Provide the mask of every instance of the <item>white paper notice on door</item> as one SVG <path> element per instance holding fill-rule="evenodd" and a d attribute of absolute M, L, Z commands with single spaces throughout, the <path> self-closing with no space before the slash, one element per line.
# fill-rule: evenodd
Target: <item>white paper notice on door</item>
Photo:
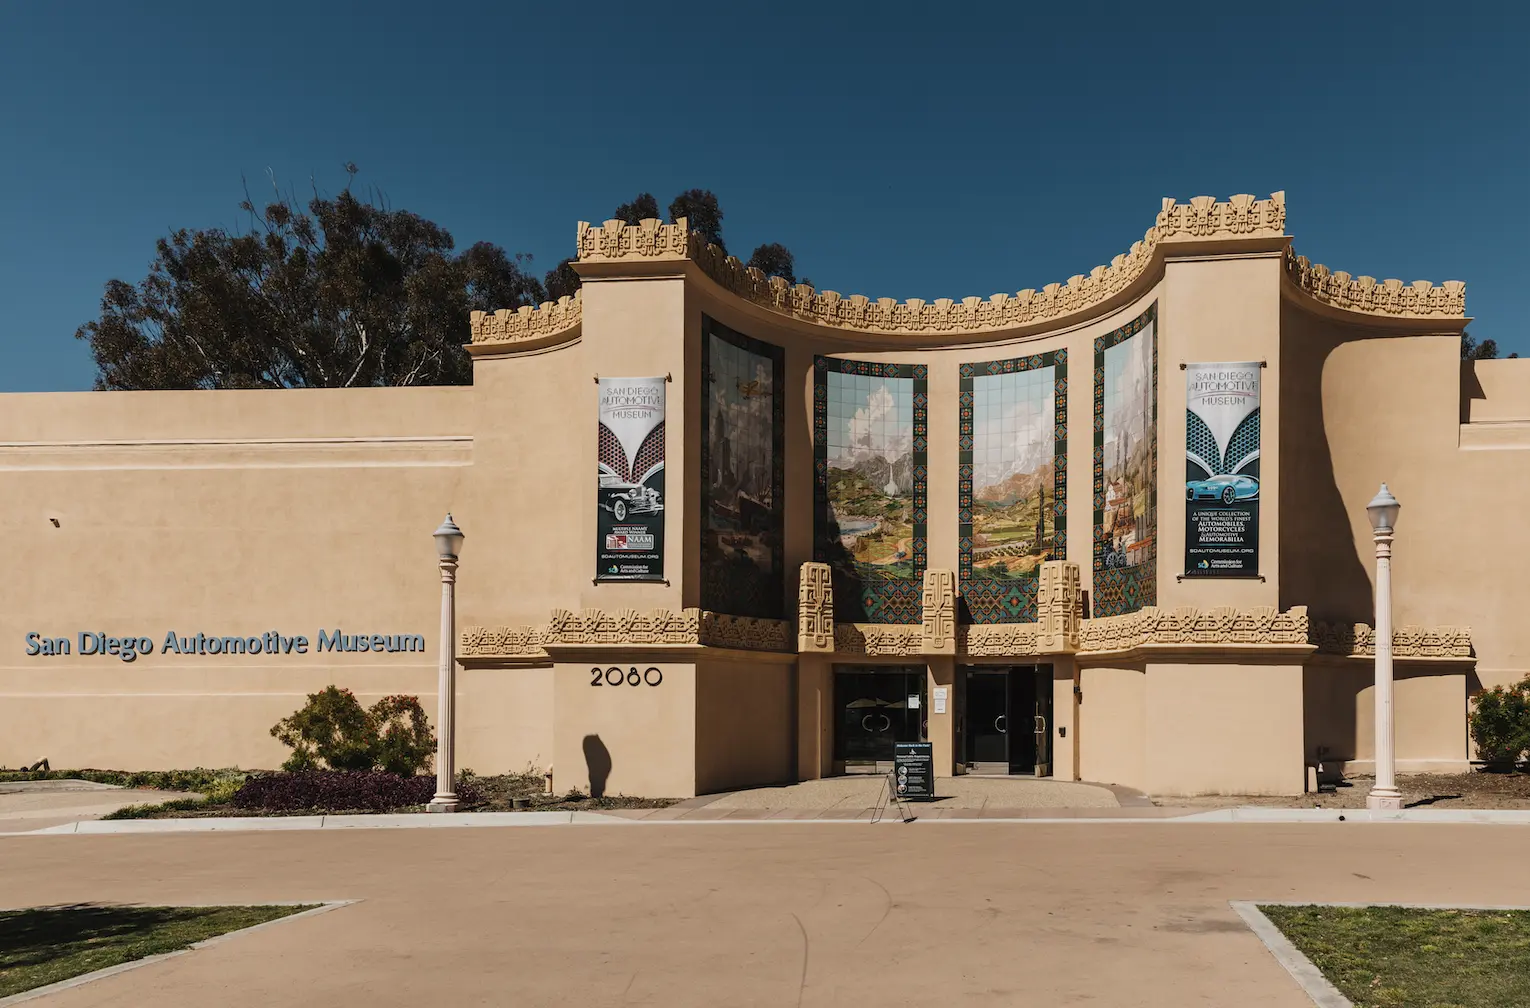
<path fill-rule="evenodd" d="M 919 695 L 910 695 L 907 699 L 907 709 L 919 709 L 921 699 Z"/>
<path fill-rule="evenodd" d="M 947 710 L 948 691 L 948 687 L 938 686 L 933 689 L 933 712 L 937 714 L 945 714 Z"/>

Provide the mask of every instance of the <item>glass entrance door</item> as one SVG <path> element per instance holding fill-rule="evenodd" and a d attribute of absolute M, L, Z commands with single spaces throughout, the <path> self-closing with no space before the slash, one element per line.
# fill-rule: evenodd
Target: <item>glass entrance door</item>
<path fill-rule="evenodd" d="M 923 696 L 926 673 L 924 666 L 842 666 L 835 669 L 834 682 L 836 718 L 835 758 L 847 772 L 890 770 L 894 757 L 894 743 L 923 741 L 925 737 Z"/>
<path fill-rule="evenodd" d="M 1006 667 L 969 670 L 966 682 L 966 713 L 964 737 L 967 751 L 965 761 L 970 772 L 1006 774 L 1010 772 L 1009 723 L 1010 707 L 1010 670 Z"/>
<path fill-rule="evenodd" d="M 1049 665 L 1019 666 L 972 666 L 964 669 L 964 711 L 961 726 L 963 760 L 969 773 L 1049 776 L 1051 772 L 1052 673 Z"/>

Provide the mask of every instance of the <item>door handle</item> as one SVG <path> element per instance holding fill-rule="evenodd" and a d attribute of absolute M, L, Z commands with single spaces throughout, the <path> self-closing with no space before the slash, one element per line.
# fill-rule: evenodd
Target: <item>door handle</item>
<path fill-rule="evenodd" d="M 875 730 L 868 725 L 872 718 L 872 714 L 868 714 L 862 717 L 861 726 L 864 731 L 871 733 Z"/>
<path fill-rule="evenodd" d="M 994 729 L 1001 733 L 1007 733 L 1006 729 L 1007 719 L 1005 715 L 999 715 L 994 722 Z"/>
<path fill-rule="evenodd" d="M 1034 720 L 1034 730 L 1036 734 L 1045 734 L 1047 730 L 1046 722 L 1044 716 L 1039 715 L 1035 715 Z"/>
<path fill-rule="evenodd" d="M 889 716 L 885 714 L 880 715 L 883 724 L 876 730 L 879 732 L 885 732 L 891 730 L 891 720 Z"/>

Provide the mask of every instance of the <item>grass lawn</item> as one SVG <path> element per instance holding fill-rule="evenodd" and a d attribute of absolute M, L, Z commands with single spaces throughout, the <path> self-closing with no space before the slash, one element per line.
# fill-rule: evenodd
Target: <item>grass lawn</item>
<path fill-rule="evenodd" d="M 1261 910 L 1357 1008 L 1500 1008 L 1530 1004 L 1530 911 L 1441 910 L 1386 907 L 1260 906 Z"/>
<path fill-rule="evenodd" d="M 133 907 L 84 905 L 0 911 L 0 998 L 153 955 L 180 950 L 205 939 L 300 912 L 311 906 Z"/>

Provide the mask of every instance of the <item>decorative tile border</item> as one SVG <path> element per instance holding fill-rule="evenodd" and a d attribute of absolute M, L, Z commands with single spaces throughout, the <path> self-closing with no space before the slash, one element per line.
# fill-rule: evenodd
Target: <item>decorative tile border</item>
<path fill-rule="evenodd" d="M 711 336 L 770 360 L 772 387 L 772 513 L 773 533 L 772 560 L 774 573 L 767 583 L 754 585 L 742 594 L 708 581 L 708 574 L 717 568 L 716 548 L 704 528 L 701 543 L 701 609 L 730 612 L 740 615 L 774 619 L 783 616 L 785 602 L 784 525 L 785 397 L 783 385 L 785 353 L 783 348 L 742 334 L 703 315 L 701 370 L 703 376 L 701 402 L 701 485 L 703 525 L 711 507 L 711 477 L 712 447 L 710 434 Z"/>
<path fill-rule="evenodd" d="M 1104 469 L 1104 381 L 1105 351 L 1142 331 L 1149 323 L 1156 323 L 1156 302 L 1139 316 L 1120 328 L 1094 340 L 1093 479 L 1092 615 L 1114 616 L 1157 604 L 1157 526 L 1156 503 L 1159 463 L 1157 428 L 1159 405 L 1158 384 L 1158 332 L 1155 324 L 1151 356 L 1152 412 L 1150 427 L 1153 480 L 1148 494 L 1153 508 L 1152 540 L 1143 563 L 1125 568 L 1106 568 L 1105 563 L 1103 516 L 1105 504 Z"/>
<path fill-rule="evenodd" d="M 1067 475 L 1068 469 L 1067 350 L 1059 349 L 1046 353 L 995 361 L 961 364 L 960 369 L 958 469 L 959 575 L 961 590 L 960 621 L 975 624 L 1035 622 L 1036 614 L 1037 576 L 1014 579 L 975 578 L 973 565 L 974 533 L 974 447 L 975 402 L 974 379 L 980 376 L 1016 373 L 1046 367 L 1054 367 L 1054 430 L 1052 530 L 1045 560 L 1063 560 L 1067 554 Z"/>
<path fill-rule="evenodd" d="M 834 595 L 839 611 L 853 622 L 897 624 L 922 624 L 922 576 L 927 566 L 928 474 L 928 366 L 923 364 L 901 364 L 859 361 L 819 356 L 815 357 L 813 417 L 814 459 L 814 560 L 831 564 L 832 521 L 828 490 L 828 373 L 912 379 L 912 441 L 911 448 L 913 511 L 911 546 L 913 555 L 914 577 L 862 580 L 834 572 Z"/>

